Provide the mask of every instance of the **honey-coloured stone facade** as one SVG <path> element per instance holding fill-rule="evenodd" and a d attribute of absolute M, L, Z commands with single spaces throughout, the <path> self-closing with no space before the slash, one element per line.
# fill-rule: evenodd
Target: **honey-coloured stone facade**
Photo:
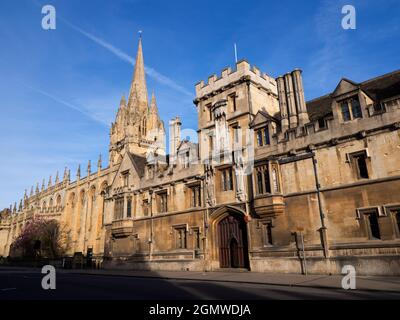
<path fill-rule="evenodd" d="M 196 84 L 194 103 L 198 112 L 198 143 L 181 139 L 181 120 L 178 116 L 169 122 L 169 154 L 166 153 L 164 124 L 159 117 L 154 92 L 149 103 L 145 76 L 142 43 L 140 39 L 134 73 L 128 100 L 123 97 L 110 132 L 109 165 L 103 169 L 101 158 L 94 169 L 89 162 L 86 175 L 82 176 L 80 166 L 73 182 L 69 169 L 62 175 L 25 195 L 20 204 L 2 211 L 0 221 L 0 256 L 9 256 L 11 244 L 27 223 L 36 217 L 59 220 L 68 232 L 68 255 L 92 252 L 97 265 L 107 268 L 166 270 L 210 270 L 240 268 L 261 272 L 340 273 L 344 265 L 352 264 L 359 274 L 400 275 L 400 121 L 400 70 L 359 83 L 343 78 L 333 92 L 309 102 L 305 101 L 301 70 L 297 69 L 275 79 L 243 60 L 238 62 L 234 69 L 226 68 L 222 72 Z"/>

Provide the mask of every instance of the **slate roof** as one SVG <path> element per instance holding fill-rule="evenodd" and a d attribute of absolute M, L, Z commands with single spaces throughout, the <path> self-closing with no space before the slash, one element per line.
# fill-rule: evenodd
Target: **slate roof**
<path fill-rule="evenodd" d="M 128 154 L 138 173 L 140 177 L 143 177 L 144 175 L 146 163 L 147 162 L 146 157 L 141 156 L 133 153 L 128 153 Z"/>
<path fill-rule="evenodd" d="M 377 101 L 391 97 L 400 94 L 400 70 L 397 70 L 390 73 L 356 84 L 362 90 L 375 101 Z M 332 115 L 331 105 L 332 101 L 331 93 L 330 94 L 311 100 L 306 103 L 307 109 L 309 116 L 310 121 L 314 121 Z"/>

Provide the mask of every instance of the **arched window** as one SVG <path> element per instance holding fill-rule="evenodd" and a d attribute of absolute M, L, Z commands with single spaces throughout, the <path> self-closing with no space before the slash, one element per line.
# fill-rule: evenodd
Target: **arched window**
<path fill-rule="evenodd" d="M 94 205 L 96 198 L 96 190 L 95 186 L 92 186 L 90 190 L 90 194 L 92 206 Z"/>
<path fill-rule="evenodd" d="M 85 191 L 83 190 L 81 190 L 80 195 L 80 200 L 82 207 L 85 203 Z"/>
<path fill-rule="evenodd" d="M 46 201 L 43 201 L 42 206 L 42 211 L 43 213 L 46 209 L 46 204 L 47 206 Z"/>
<path fill-rule="evenodd" d="M 52 209 L 54 205 L 53 200 L 53 198 L 50 198 L 49 205 L 49 209 L 51 210 Z"/>
<path fill-rule="evenodd" d="M 57 195 L 56 202 L 57 207 L 60 208 L 61 206 L 61 195 Z"/>

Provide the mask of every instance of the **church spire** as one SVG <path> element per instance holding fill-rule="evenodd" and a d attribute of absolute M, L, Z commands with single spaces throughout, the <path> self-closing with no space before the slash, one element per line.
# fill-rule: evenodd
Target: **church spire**
<path fill-rule="evenodd" d="M 144 63 L 142 47 L 142 39 L 140 35 L 139 41 L 133 78 L 130 89 L 128 105 L 132 108 L 136 108 L 140 112 L 147 111 L 148 105 L 148 96 L 146 84 Z"/>
<path fill-rule="evenodd" d="M 158 114 L 158 111 L 155 95 L 153 90 L 152 94 L 150 106 L 150 113 Z"/>

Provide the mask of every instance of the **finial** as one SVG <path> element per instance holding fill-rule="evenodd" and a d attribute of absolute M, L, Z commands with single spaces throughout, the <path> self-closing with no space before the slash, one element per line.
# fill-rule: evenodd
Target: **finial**
<path fill-rule="evenodd" d="M 17 210 L 17 204 L 18 203 L 14 202 L 13 212 L 14 214 Z"/>
<path fill-rule="evenodd" d="M 37 195 L 39 192 L 39 184 L 37 181 L 36 188 L 36 190 L 35 191 Z"/>
<path fill-rule="evenodd" d="M 138 31 L 139 37 L 141 40 L 142 38 L 142 30 L 140 30 Z"/>
<path fill-rule="evenodd" d="M 21 212 L 22 210 L 23 205 L 22 198 L 19 203 L 18 211 Z"/>
<path fill-rule="evenodd" d="M 51 187 L 52 183 L 52 175 L 50 175 L 48 183 L 48 187 Z"/>
<path fill-rule="evenodd" d="M 25 189 L 24 192 L 24 199 L 28 198 L 27 197 L 27 189 Z M 21 199 L 21 201 L 22 201 L 22 200 Z"/>
<path fill-rule="evenodd" d="M 57 171 L 56 173 L 55 184 L 58 184 L 59 182 L 59 172 Z"/>
<path fill-rule="evenodd" d="M 30 196 L 33 196 L 34 192 L 34 186 L 31 186 Z"/>
<path fill-rule="evenodd" d="M 45 180 L 44 178 L 42 182 L 42 186 L 41 190 L 44 191 L 45 189 Z"/>
<path fill-rule="evenodd" d="M 90 161 L 89 159 L 87 168 L 88 176 L 90 176 L 91 170 L 91 159 Z"/>
<path fill-rule="evenodd" d="M 102 158 L 101 154 L 99 154 L 98 165 L 98 170 L 100 171 L 102 167 Z"/>
<path fill-rule="evenodd" d="M 79 163 L 77 171 L 77 177 L 79 180 L 81 173 L 81 168 Z"/>

